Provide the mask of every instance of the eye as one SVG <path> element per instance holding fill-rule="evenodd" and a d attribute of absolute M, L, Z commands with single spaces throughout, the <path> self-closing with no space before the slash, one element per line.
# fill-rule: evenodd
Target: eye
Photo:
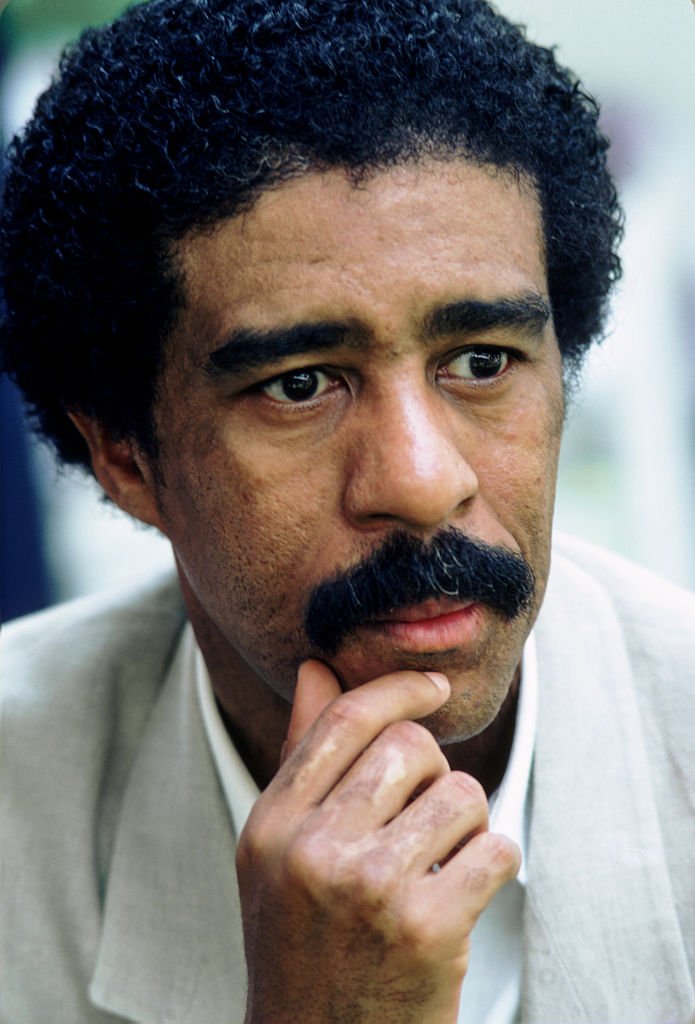
<path fill-rule="evenodd" d="M 468 349 L 460 353 L 456 357 L 446 364 L 446 371 L 451 376 L 465 379 L 484 380 L 496 378 L 505 372 L 510 362 L 510 353 L 505 349 L 494 347 L 482 347 L 480 348 Z"/>
<path fill-rule="evenodd" d="M 330 377 L 322 371 L 311 369 L 297 369 L 281 375 L 262 385 L 260 390 L 269 397 L 281 403 L 299 403 L 309 401 L 329 389 L 333 383 Z"/>

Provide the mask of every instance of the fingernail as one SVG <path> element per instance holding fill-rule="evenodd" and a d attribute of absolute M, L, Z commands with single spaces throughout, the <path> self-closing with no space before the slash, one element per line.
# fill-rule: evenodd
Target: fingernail
<path fill-rule="evenodd" d="M 446 676 L 442 673 L 426 671 L 424 674 L 430 678 L 437 688 L 445 692 L 449 692 L 449 682 Z"/>

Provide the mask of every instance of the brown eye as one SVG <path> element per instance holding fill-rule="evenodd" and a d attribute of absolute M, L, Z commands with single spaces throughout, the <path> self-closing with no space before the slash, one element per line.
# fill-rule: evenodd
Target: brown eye
<path fill-rule="evenodd" d="M 447 371 L 452 376 L 467 379 L 482 380 L 495 378 L 505 371 L 509 363 L 509 354 L 506 350 L 498 348 L 478 348 L 464 351 L 457 356 L 447 364 Z"/>
<path fill-rule="evenodd" d="M 305 369 L 299 369 L 278 376 L 263 386 L 264 393 L 277 401 L 285 403 L 298 403 L 312 399 L 325 390 L 330 384 L 330 380 L 326 374 L 319 370 Z"/>

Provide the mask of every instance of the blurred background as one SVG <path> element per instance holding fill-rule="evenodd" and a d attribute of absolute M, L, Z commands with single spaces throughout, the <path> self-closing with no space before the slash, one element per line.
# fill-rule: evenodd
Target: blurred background
<path fill-rule="evenodd" d="M 499 0 L 498 10 L 526 26 L 533 41 L 556 46 L 561 60 L 573 68 L 601 102 L 604 126 L 614 140 L 613 163 L 628 218 L 623 252 L 624 278 L 614 302 L 608 339 L 589 357 L 582 388 L 571 406 L 562 456 L 556 526 L 607 546 L 685 585 L 695 587 L 695 86 L 695 8 L 692 0 L 587 0 L 579 4 L 558 4 L 556 0 Z M 0 392 L 2 475 L 1 501 L 2 615 L 5 620 L 52 602 L 144 576 L 173 562 L 167 543 L 153 531 L 140 527 L 100 500 L 96 484 L 72 471 L 58 471 L 49 452 L 25 431 L 19 397 L 5 381 Z M 0 131 L 6 142 L 30 115 L 37 94 L 48 84 L 60 49 L 86 25 L 107 21 L 126 6 L 117 0 L 0 0 Z"/>

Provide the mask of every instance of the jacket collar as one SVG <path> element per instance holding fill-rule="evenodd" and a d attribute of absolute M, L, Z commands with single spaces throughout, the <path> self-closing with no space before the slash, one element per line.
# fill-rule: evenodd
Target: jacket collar
<path fill-rule="evenodd" d="M 235 870 L 235 839 L 204 733 L 193 680 L 182 669 L 182 649 L 180 645 L 141 742 L 122 805 L 105 902 L 103 931 L 89 996 L 98 1007 L 142 1024 L 224 1024 L 244 1018 L 246 980 L 240 911 Z"/>

